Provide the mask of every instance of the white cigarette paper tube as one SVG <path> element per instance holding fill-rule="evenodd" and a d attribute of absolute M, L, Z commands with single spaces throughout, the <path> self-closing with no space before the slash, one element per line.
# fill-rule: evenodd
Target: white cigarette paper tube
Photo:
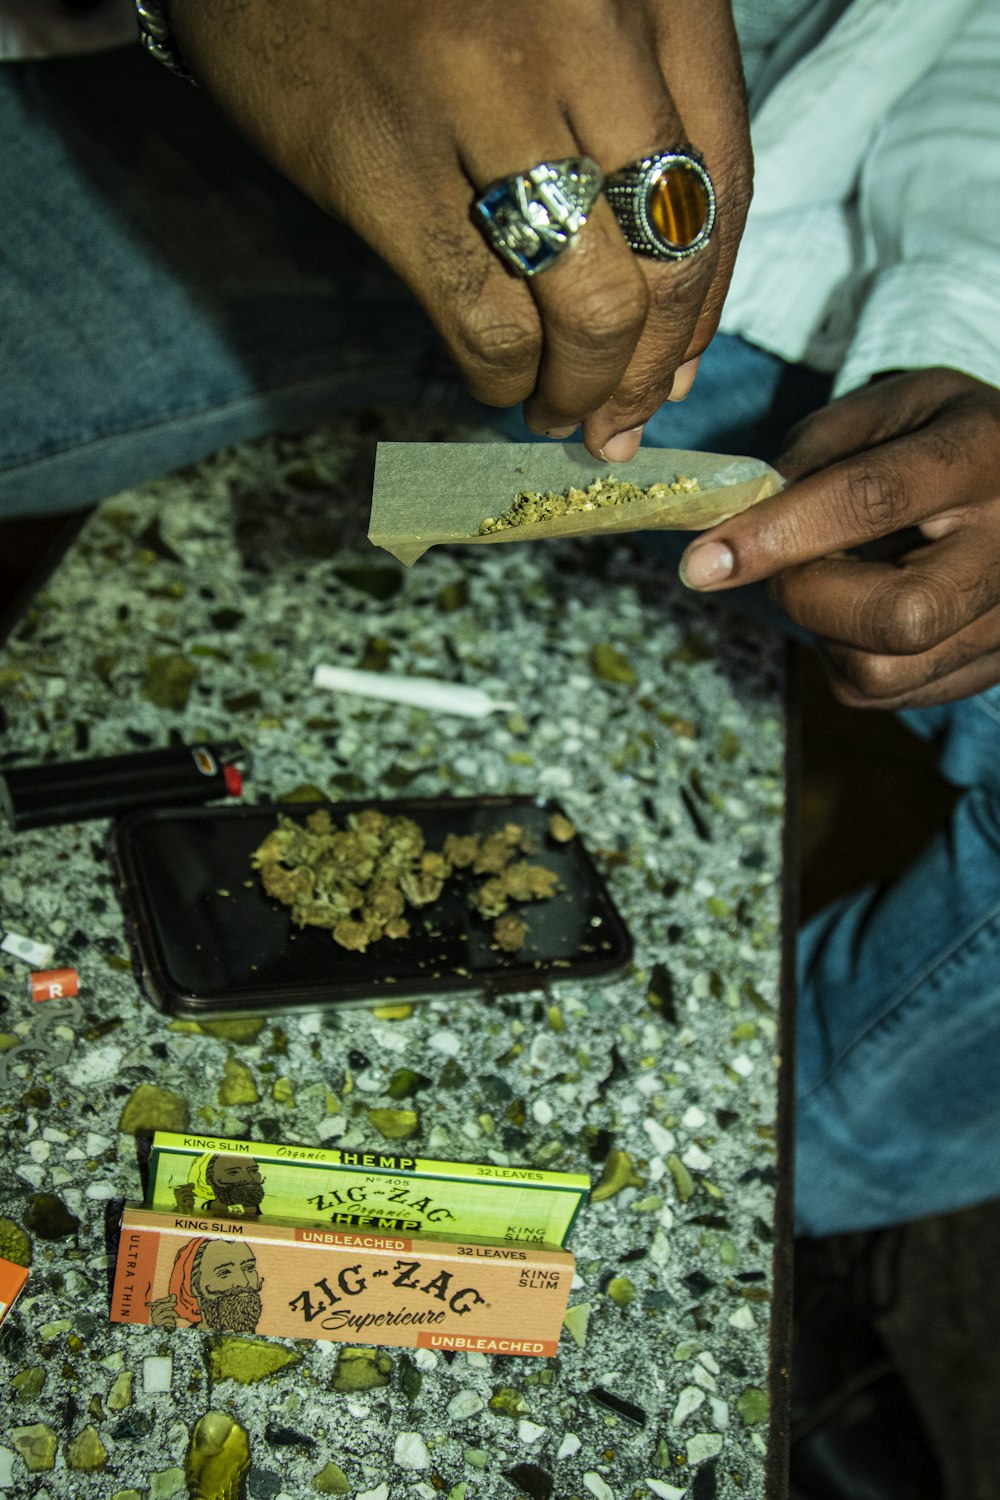
<path fill-rule="evenodd" d="M 481 718 L 493 712 L 513 709 L 512 702 L 495 700 L 482 690 L 429 678 L 403 676 L 322 665 L 314 667 L 312 682 L 315 687 L 424 708 L 441 713 L 473 718 Z"/>

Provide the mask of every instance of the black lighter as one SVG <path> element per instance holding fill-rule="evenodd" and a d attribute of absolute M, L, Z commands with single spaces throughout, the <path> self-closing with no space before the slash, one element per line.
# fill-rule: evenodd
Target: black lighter
<path fill-rule="evenodd" d="M 238 741 L 194 744 L 93 759 L 45 764 L 8 770 L 0 778 L 0 805 L 15 832 L 57 824 L 111 817 L 140 807 L 201 804 L 223 797 L 239 797 L 242 793 L 246 759 L 244 748 Z"/>

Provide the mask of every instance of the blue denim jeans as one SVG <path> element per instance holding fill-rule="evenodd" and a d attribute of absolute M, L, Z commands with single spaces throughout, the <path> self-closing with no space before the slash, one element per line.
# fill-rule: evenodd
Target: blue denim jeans
<path fill-rule="evenodd" d="M 204 99 L 133 50 L 88 59 L 0 68 L 0 516 L 72 510 L 258 432 L 318 419 L 335 409 L 396 400 L 465 409 L 428 323 L 404 289 L 346 230 L 324 217 L 228 131 Z M 915 731 L 940 743 L 942 772 L 966 791 L 952 822 L 900 882 L 843 899 L 806 925 L 799 942 L 797 1220 L 800 1231 L 819 1234 L 891 1224 L 932 1212 L 960 1208 L 1000 1193 L 1000 730 L 1000 689 L 967 701 L 902 715 Z M 790 424 L 825 400 L 826 381 L 735 339 L 716 338 L 689 400 L 660 411 L 647 428 L 647 443 L 774 457 Z M 490 414 L 509 436 L 526 436 L 517 413 Z M 747 590 L 727 597 L 747 609 Z"/>

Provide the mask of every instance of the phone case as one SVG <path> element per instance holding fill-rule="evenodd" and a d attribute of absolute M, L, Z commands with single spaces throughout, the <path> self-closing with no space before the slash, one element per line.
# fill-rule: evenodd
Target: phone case
<path fill-rule="evenodd" d="M 112 827 L 110 847 L 136 973 L 145 993 L 160 1010 L 178 1017 L 207 1018 L 347 1005 L 410 1001 L 456 991 L 506 993 L 542 988 L 560 980 L 596 979 L 620 972 L 632 957 L 629 933 L 578 834 L 564 843 L 549 834 L 550 818 L 562 812 L 556 803 L 526 797 L 498 796 L 182 809 L 151 808 L 129 814 Z M 463 879 L 450 879 L 436 902 L 408 912 L 410 936 L 380 939 L 362 952 L 338 947 L 328 930 L 294 925 L 288 908 L 265 894 L 250 856 L 283 814 L 300 821 L 323 805 L 339 827 L 351 813 L 372 808 L 416 821 L 431 848 L 440 849 L 447 835 L 489 834 L 513 821 L 523 828 L 536 848 L 531 860 L 553 871 L 559 882 L 554 896 L 515 907 L 530 929 L 524 948 L 514 954 L 501 951 L 493 940 L 492 923 L 473 908 Z"/>

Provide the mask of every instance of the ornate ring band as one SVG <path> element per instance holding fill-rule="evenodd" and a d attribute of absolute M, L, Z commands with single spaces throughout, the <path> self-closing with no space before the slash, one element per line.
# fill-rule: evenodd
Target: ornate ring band
<path fill-rule="evenodd" d="M 587 157 L 577 157 L 541 163 L 526 172 L 511 174 L 492 183 L 473 201 L 473 215 L 491 247 L 515 273 L 527 278 L 548 269 L 564 254 L 583 225 L 603 186 L 603 174 L 595 162 Z"/>
<path fill-rule="evenodd" d="M 609 176 L 605 185 L 605 193 L 629 246 L 635 253 L 655 258 L 678 260 L 697 253 L 709 241 L 716 218 L 716 197 L 711 179 L 701 159 L 691 152 L 666 151 L 654 153 L 627 165 Z"/>

